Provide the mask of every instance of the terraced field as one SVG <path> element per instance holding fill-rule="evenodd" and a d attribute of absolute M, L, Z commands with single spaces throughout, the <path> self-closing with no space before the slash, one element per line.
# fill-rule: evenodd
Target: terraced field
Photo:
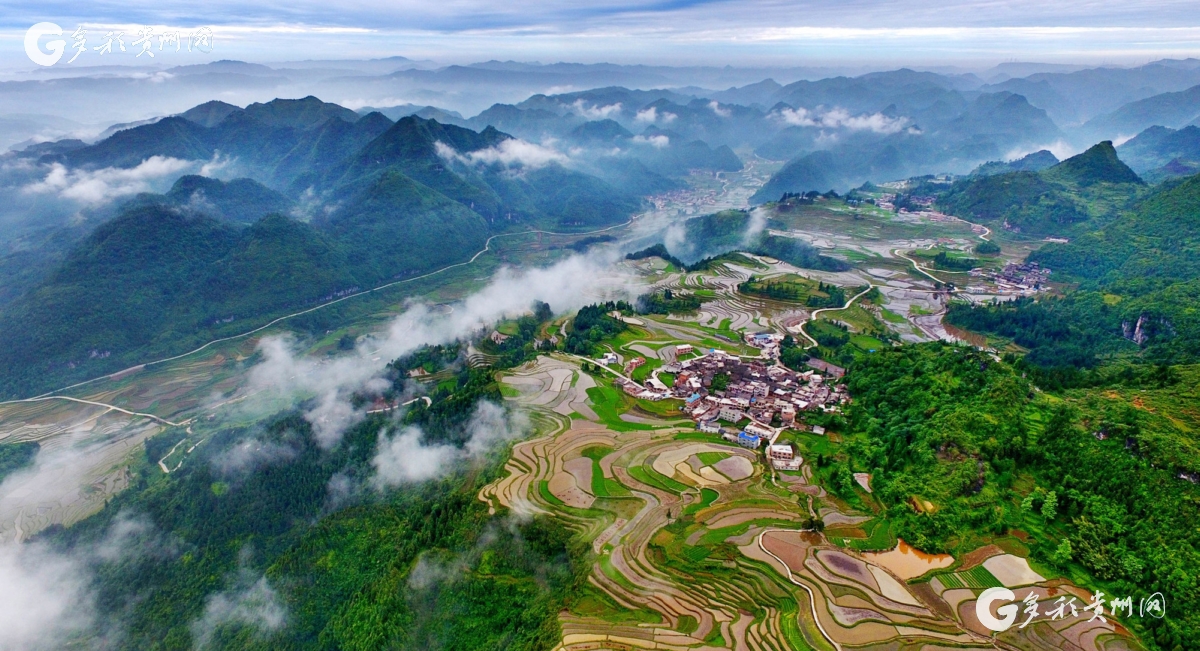
<path fill-rule="evenodd" d="M 923 560 L 930 570 L 914 577 L 904 545 L 886 554 L 861 553 L 831 542 L 863 537 L 876 521 L 871 512 L 855 512 L 814 484 L 810 467 L 800 473 L 776 474 L 762 463 L 761 453 L 736 447 L 668 420 L 642 416 L 652 427 L 615 432 L 586 404 L 596 380 L 580 370 L 575 359 L 545 356 L 501 378 L 521 393 L 509 400 L 529 410 L 540 435 L 515 445 L 504 476 L 478 494 L 494 512 L 505 508 L 521 514 L 546 514 L 561 520 L 591 542 L 594 560 L 587 588 L 571 611 L 561 613 L 561 651 L 655 649 L 805 650 L 994 648 L 1011 649 L 1137 649 L 1136 644 L 1115 624 L 1088 623 L 1083 619 L 1037 622 L 994 636 L 975 619 L 974 601 L 985 586 L 1004 585 L 1014 588 L 1019 600 L 1030 590 L 1050 601 L 1065 593 L 1086 599 L 1084 592 L 1064 580 L 1048 580 L 1032 570 L 1025 560 L 993 546 L 959 559 L 946 556 Z M 818 514 L 828 533 L 807 530 Z M 864 489 L 862 503 L 874 503 Z M 805 437 L 796 440 L 805 452 Z"/>

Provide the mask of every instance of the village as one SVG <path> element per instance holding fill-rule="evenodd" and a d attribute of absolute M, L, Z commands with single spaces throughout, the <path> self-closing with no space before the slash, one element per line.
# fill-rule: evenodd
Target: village
<path fill-rule="evenodd" d="M 992 281 L 1000 294 L 1025 296 L 1035 294 L 1043 290 L 1044 286 L 1048 281 L 1052 270 L 1041 266 L 1036 261 L 1027 263 L 1008 263 L 1002 270 L 997 271 L 981 268 L 972 269 L 969 273 L 972 277 L 983 278 Z"/>
<path fill-rule="evenodd" d="M 789 445 L 776 445 L 781 433 L 788 429 L 811 429 L 797 416 L 804 411 L 838 412 L 850 399 L 845 386 L 837 382 L 844 370 L 832 365 L 822 365 L 823 373 L 813 369 L 797 372 L 775 361 L 781 336 L 773 333 L 747 334 L 747 342 L 764 349 L 762 358 L 747 358 L 716 349 L 701 354 L 690 344 L 675 346 L 675 360 L 655 370 L 643 386 L 621 375 L 617 381 L 619 387 L 632 397 L 654 401 L 673 398 L 684 400 L 683 412 L 688 414 L 702 432 L 721 435 L 725 440 L 750 449 L 759 449 L 765 442 L 768 457 L 776 470 L 799 470 L 803 461 Z M 626 375 L 645 363 L 644 357 L 631 359 L 625 366 Z M 603 364 L 617 363 L 616 354 L 609 353 L 597 361 Z M 823 426 L 812 426 L 812 433 L 825 434 Z M 660 374 L 673 378 L 670 387 L 660 378 Z"/>

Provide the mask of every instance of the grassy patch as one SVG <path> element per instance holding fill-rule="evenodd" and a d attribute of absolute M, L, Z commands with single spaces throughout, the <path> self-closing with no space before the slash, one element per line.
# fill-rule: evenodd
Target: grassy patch
<path fill-rule="evenodd" d="M 589 584 L 585 584 L 579 591 L 578 597 L 572 605 L 571 611 L 578 615 L 597 618 L 615 624 L 657 624 L 662 622 L 661 616 L 649 609 L 630 610 L 621 606 L 605 593 Z"/>
<path fill-rule="evenodd" d="M 703 465 L 708 466 L 714 465 L 724 459 L 729 458 L 729 454 L 721 452 L 701 452 L 696 455 Z"/>
<path fill-rule="evenodd" d="M 678 623 L 677 630 L 685 635 L 689 635 L 698 629 L 699 623 L 695 617 L 688 615 L 684 615 L 679 618 Z"/>
<path fill-rule="evenodd" d="M 630 475 L 640 482 L 660 489 L 669 492 L 680 494 L 691 487 L 670 478 L 666 477 L 647 466 L 643 465 L 641 466 L 632 466 L 627 469 Z"/>
<path fill-rule="evenodd" d="M 620 415 L 628 410 L 629 406 L 625 400 L 626 396 L 605 380 L 597 377 L 598 386 L 587 389 L 587 393 L 592 403 L 593 410 L 605 425 L 616 431 L 627 431 L 652 430 L 652 426 L 644 424 L 627 422 L 621 419 Z"/>

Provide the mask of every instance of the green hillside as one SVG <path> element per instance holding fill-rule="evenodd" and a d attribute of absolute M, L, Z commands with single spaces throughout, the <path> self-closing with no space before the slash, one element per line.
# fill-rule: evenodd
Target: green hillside
<path fill-rule="evenodd" d="M 171 204 L 181 207 L 187 206 L 236 223 L 248 224 L 268 213 L 284 212 L 292 207 L 292 201 L 280 193 L 270 189 L 255 181 L 243 178 L 224 182 L 218 179 L 195 175 L 188 175 L 179 178 L 165 196 Z"/>
<path fill-rule="evenodd" d="M 1111 142 L 1105 141 L 1076 156 L 1038 172 L 1020 171 L 973 177 L 959 181 L 939 193 L 936 204 L 944 211 L 970 220 L 980 221 L 1013 231 L 1034 235 L 1064 235 L 1077 233 L 1082 227 L 1113 218 L 1144 192 L 1144 182 L 1118 158 Z"/>
<path fill-rule="evenodd" d="M 160 205 L 136 207 L 105 224 L 75 248 L 47 280 L 0 311 L 0 365 L 7 369 L 2 390 L 9 395 L 52 381 L 123 368 L 147 357 L 195 346 L 228 329 L 244 330 L 257 316 L 309 304 L 325 296 L 358 285 L 342 249 L 310 226 L 278 215 L 265 217 L 243 230 L 203 215 L 189 214 Z"/>
<path fill-rule="evenodd" d="M 946 318 L 959 327 L 1002 335 L 1031 350 L 1026 359 L 1039 367 L 1095 367 L 1105 356 L 1128 357 L 1159 363 L 1189 363 L 1200 361 L 1200 175 L 1162 185 L 1105 227 L 1082 235 L 1068 244 L 1052 244 L 1032 253 L 1030 259 L 1054 270 L 1055 279 L 1077 281 L 1080 288 L 1061 299 L 1024 300 L 1009 304 L 983 307 L 953 306 Z"/>
<path fill-rule="evenodd" d="M 489 226 L 480 215 L 463 205 L 393 169 L 381 173 L 351 201 L 351 206 L 318 223 L 347 250 L 355 252 L 351 257 L 356 276 L 369 283 L 403 276 L 425 269 L 461 260 L 465 252 L 473 253 L 483 248 Z"/>

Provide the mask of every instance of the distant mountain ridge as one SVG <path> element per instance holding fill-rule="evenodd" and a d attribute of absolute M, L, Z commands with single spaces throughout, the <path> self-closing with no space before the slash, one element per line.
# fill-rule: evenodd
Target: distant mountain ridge
<path fill-rule="evenodd" d="M 989 176 L 1002 173 L 1018 171 L 1025 171 L 1036 172 L 1054 166 L 1060 162 L 1054 154 L 1047 150 L 1041 150 L 1028 154 L 1018 159 L 1006 162 L 1000 161 L 991 161 L 980 166 L 973 171 L 970 176 Z"/>
<path fill-rule="evenodd" d="M 492 127 L 477 131 L 408 115 L 394 123 L 378 113 L 363 115 L 307 97 L 233 109 L 212 103 L 175 117 L 121 131 L 91 147 L 45 148 L 41 159 L 74 167 L 134 167 L 153 155 L 202 160 L 219 155 L 234 157 L 239 165 L 259 167 L 258 180 L 243 178 L 226 182 L 200 176 L 182 176 L 165 195 L 141 194 L 126 202 L 118 214 L 68 250 L 62 262 L 25 293 L 0 308 L 0 364 L 7 369 L 0 392 L 7 395 L 133 365 L 148 355 L 176 351 L 220 335 L 241 331 L 276 314 L 337 295 L 468 259 L 482 249 L 490 234 L 516 229 L 587 230 L 620 223 L 640 207 L 639 197 L 582 172 L 563 167 L 563 156 L 527 143 L 511 149 L 514 138 Z"/>
<path fill-rule="evenodd" d="M 1200 126 L 1190 125 L 1178 130 L 1160 126 L 1150 127 L 1117 148 L 1122 159 L 1149 182 L 1155 182 L 1179 176 L 1189 176 L 1200 171 Z"/>

